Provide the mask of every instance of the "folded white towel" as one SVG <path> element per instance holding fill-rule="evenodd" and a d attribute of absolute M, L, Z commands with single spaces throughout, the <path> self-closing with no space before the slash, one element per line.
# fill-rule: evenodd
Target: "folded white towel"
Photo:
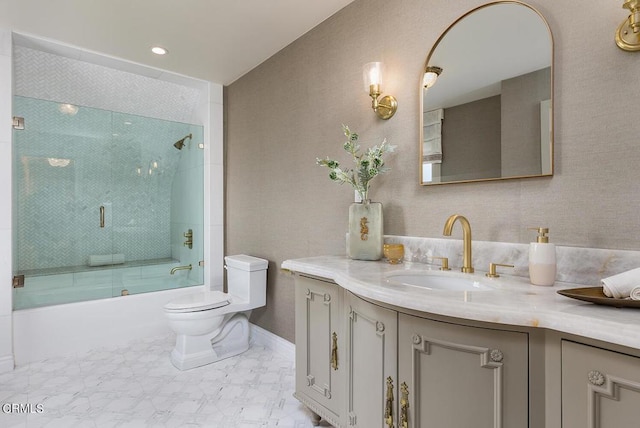
<path fill-rule="evenodd" d="M 631 300 L 640 300 L 640 286 L 636 286 L 631 290 L 630 297 Z"/>
<path fill-rule="evenodd" d="M 99 266 L 110 265 L 121 264 L 125 262 L 125 258 L 124 254 L 107 254 L 103 255 L 89 255 L 88 266 Z"/>
<path fill-rule="evenodd" d="M 640 268 L 636 268 L 607 278 L 602 279 L 603 289 L 603 293 L 608 297 L 619 299 L 630 298 L 633 288 L 640 288 Z M 638 292 L 638 299 L 640 299 L 640 289 Z"/>

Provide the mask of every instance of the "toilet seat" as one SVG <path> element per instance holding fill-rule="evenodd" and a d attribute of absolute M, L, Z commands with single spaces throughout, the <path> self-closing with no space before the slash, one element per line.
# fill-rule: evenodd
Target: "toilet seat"
<path fill-rule="evenodd" d="M 229 294 L 218 291 L 213 291 L 209 292 L 202 292 L 189 294 L 171 301 L 164 306 L 165 311 L 173 313 L 183 313 L 205 311 L 222 307 L 230 304 L 231 300 Z"/>

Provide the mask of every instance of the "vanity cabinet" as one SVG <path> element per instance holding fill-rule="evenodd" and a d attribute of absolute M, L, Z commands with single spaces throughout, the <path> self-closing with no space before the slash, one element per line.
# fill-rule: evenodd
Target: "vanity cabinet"
<path fill-rule="evenodd" d="M 562 428 L 609 428 L 636 427 L 640 425 L 638 413 L 640 406 L 640 358 L 566 340 L 562 340 Z"/>
<path fill-rule="evenodd" d="M 342 426 L 340 422 L 343 415 L 344 394 L 344 374 L 343 289 L 334 283 L 299 275 L 296 279 L 295 302 L 296 378 L 296 391 L 294 395 L 310 409 L 336 427 Z M 318 416 L 315 422 L 320 422 Z"/>
<path fill-rule="evenodd" d="M 330 259 L 332 264 L 314 259 L 288 263 L 284 266 L 294 272 L 296 300 L 296 397 L 316 414 L 316 424 L 323 418 L 336 428 L 372 427 L 377 428 L 615 428 L 640 427 L 640 347 L 634 334 L 640 324 L 638 312 L 582 305 L 565 305 L 552 290 L 534 289 L 514 281 L 514 290 L 493 297 L 483 293 L 446 296 L 442 293 L 406 289 L 385 284 L 384 277 L 391 269 L 376 271 L 380 265 Z M 615 341 L 602 341 L 603 331 L 612 327 L 621 331 L 606 330 Z M 518 312 L 518 304 L 527 304 L 522 317 Z M 325 278 L 315 276 L 318 272 L 326 272 Z M 335 278 L 341 285 L 326 277 Z"/>
<path fill-rule="evenodd" d="M 392 428 L 452 427 L 523 428 L 528 427 L 529 402 L 528 333 L 474 327 L 433 320 L 403 313 L 365 300 L 328 281 L 296 275 L 296 397 L 320 417 L 337 427 Z"/>
<path fill-rule="evenodd" d="M 408 408 L 400 407 L 400 428 L 405 419 L 409 428 L 436 427 L 479 427 L 496 428 L 500 427 L 519 428 L 528 427 L 528 333 L 472 327 L 437 321 L 400 313 L 398 322 L 399 336 L 398 356 L 399 364 L 399 380 L 402 384 L 401 397 L 408 401 Z"/>

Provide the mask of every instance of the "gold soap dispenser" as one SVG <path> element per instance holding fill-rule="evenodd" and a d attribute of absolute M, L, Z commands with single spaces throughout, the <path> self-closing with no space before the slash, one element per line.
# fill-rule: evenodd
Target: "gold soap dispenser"
<path fill-rule="evenodd" d="M 537 235 L 536 242 L 530 242 L 529 261 L 529 273 L 531 285 L 552 286 L 555 282 L 557 270 L 556 253 L 555 245 L 549 242 L 549 238 L 547 235 L 550 229 L 538 227 L 539 228 L 528 228 L 531 230 L 537 230 Z"/>

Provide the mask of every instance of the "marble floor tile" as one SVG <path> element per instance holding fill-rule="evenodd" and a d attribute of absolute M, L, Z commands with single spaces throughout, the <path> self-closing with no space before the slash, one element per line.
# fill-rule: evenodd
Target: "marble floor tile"
<path fill-rule="evenodd" d="M 0 428 L 25 427 L 136 428 L 140 427 L 273 428 L 311 428 L 311 413 L 292 396 L 294 389 L 294 355 L 283 355 L 264 346 L 254 344 L 245 353 L 202 367 L 182 372 L 171 365 L 169 356 L 174 344 L 174 336 L 169 335 L 137 341 L 125 347 L 110 349 L 97 349 L 80 355 L 36 362 L 18 367 L 12 372 L 0 374 Z M 13 403 L 32 406 L 31 411 L 5 412 L 6 406 Z"/>

